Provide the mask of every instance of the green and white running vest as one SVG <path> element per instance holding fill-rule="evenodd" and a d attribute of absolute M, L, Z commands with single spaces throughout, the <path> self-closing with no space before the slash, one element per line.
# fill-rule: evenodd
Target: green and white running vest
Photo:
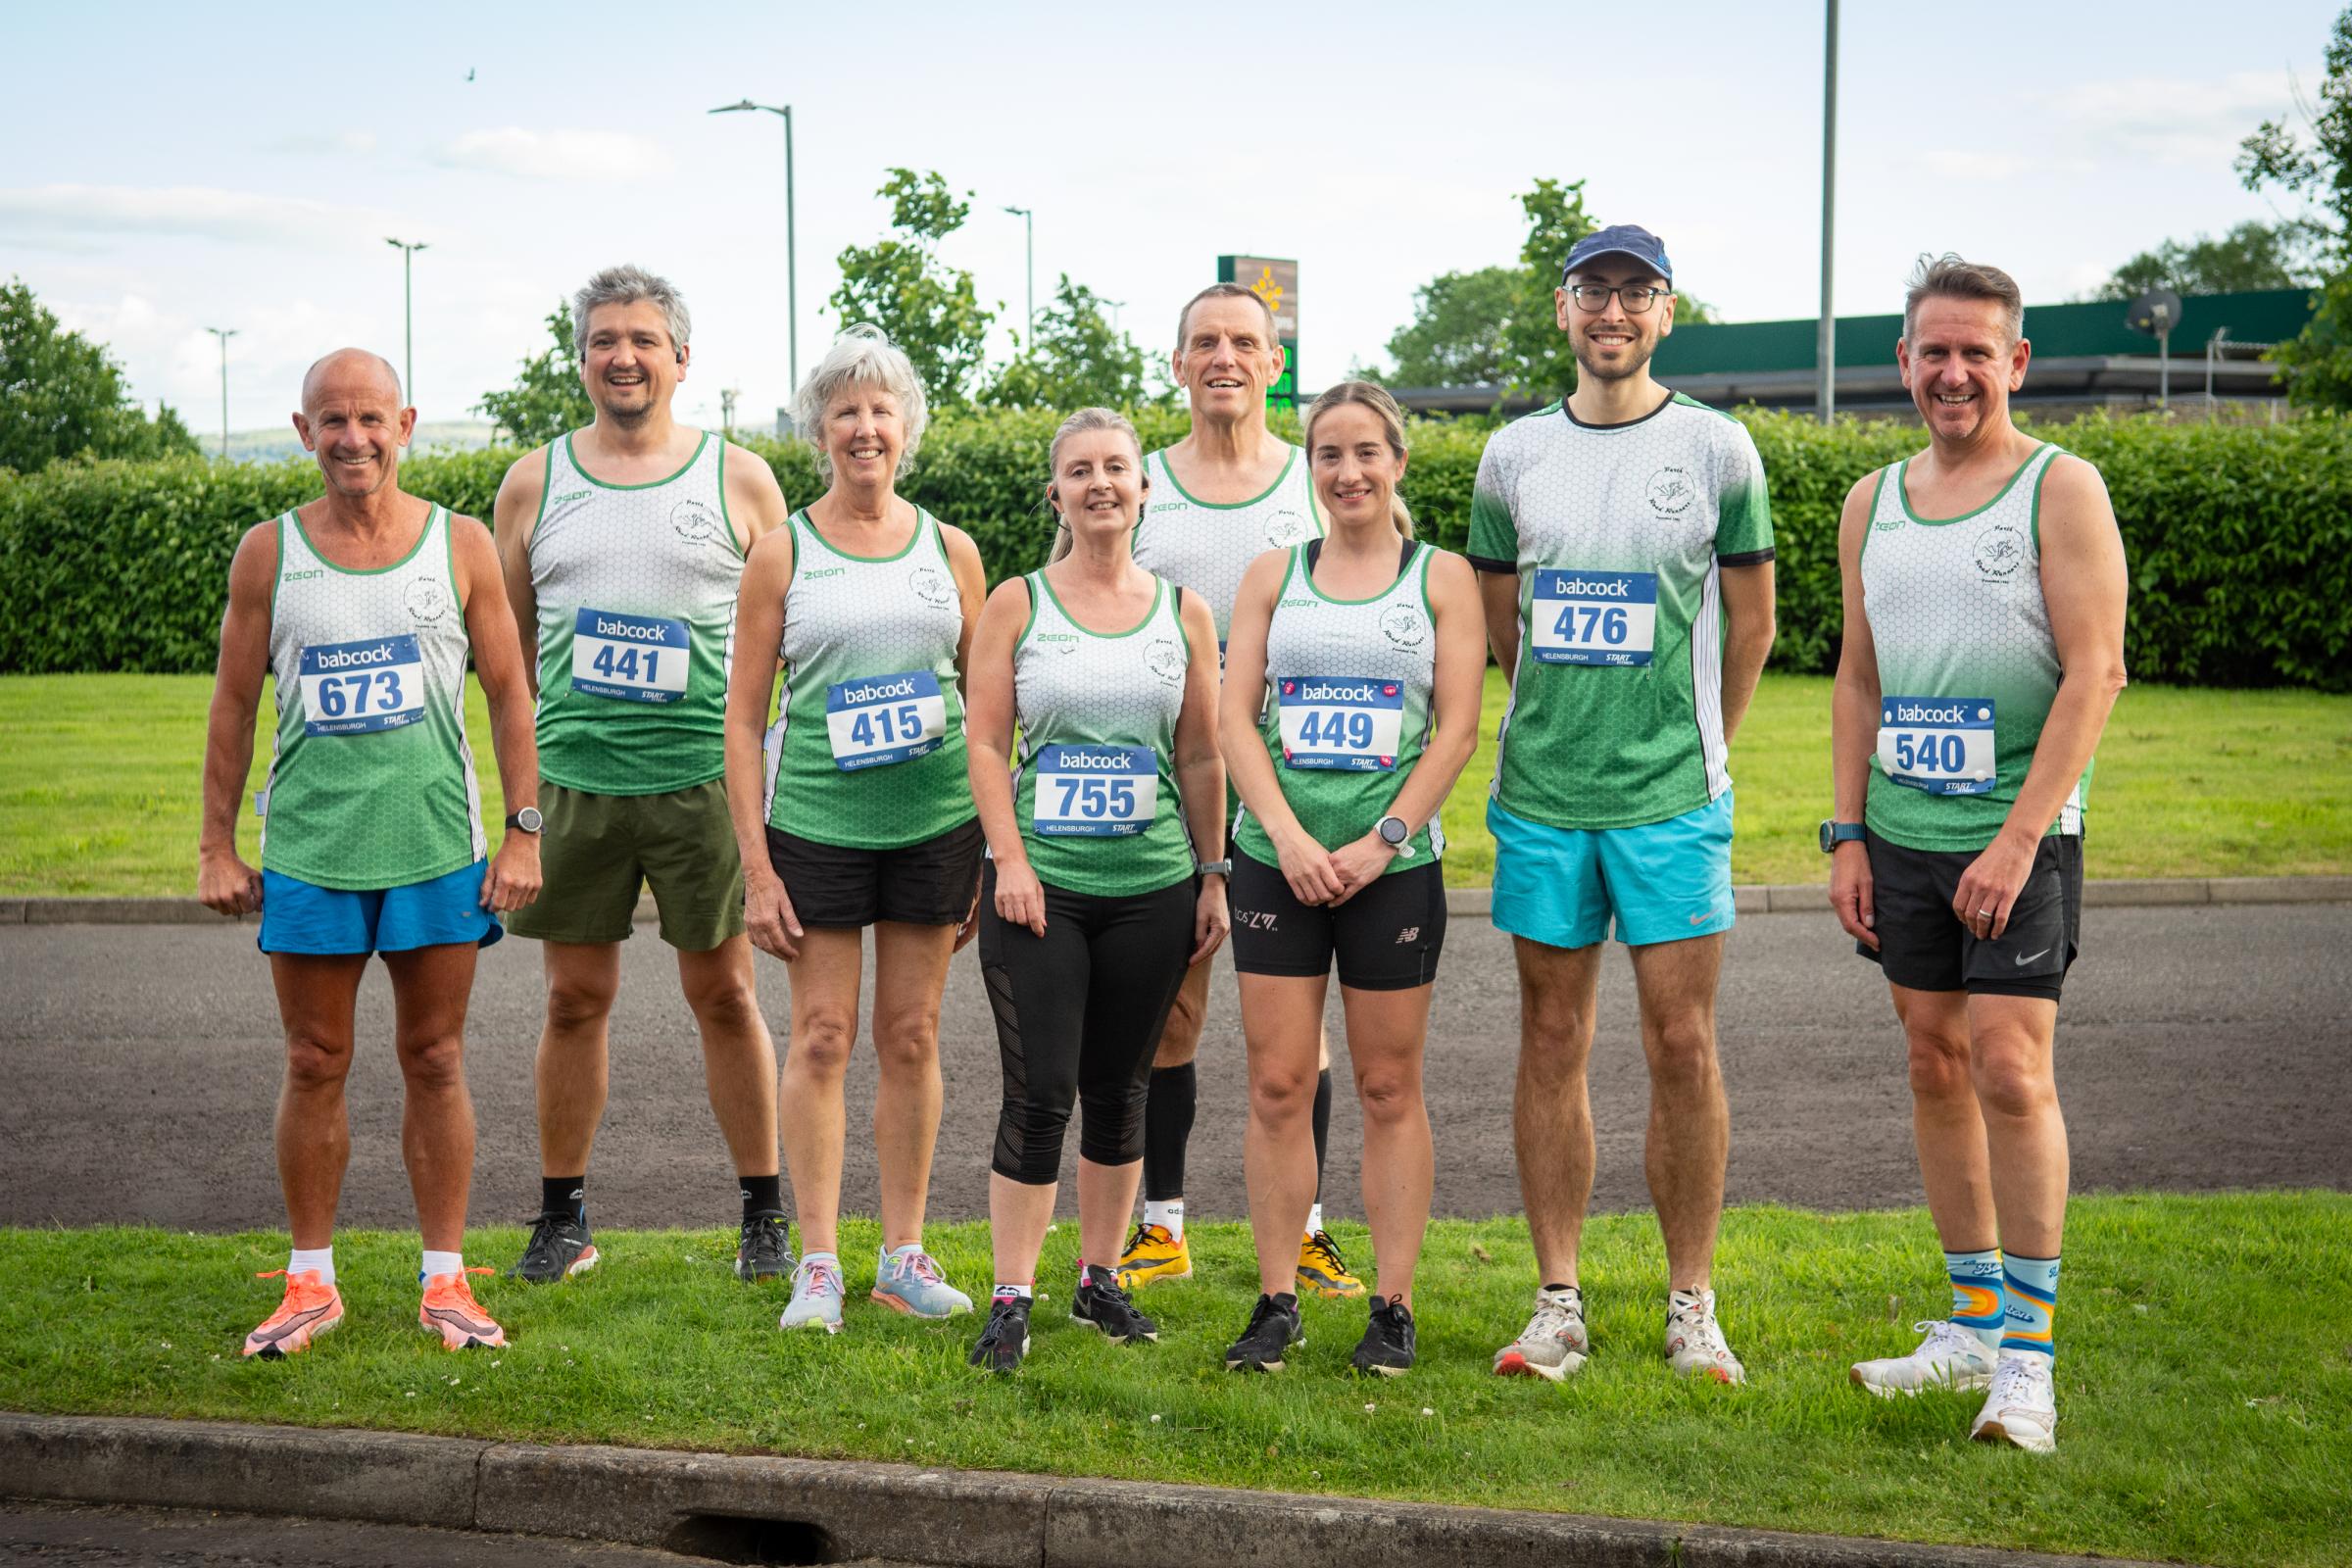
<path fill-rule="evenodd" d="M 1131 539 L 1135 563 L 1169 582 L 1199 595 L 1208 605 L 1222 651 L 1240 585 L 1249 565 L 1265 551 L 1298 545 L 1324 532 L 1303 452 L 1293 447 L 1280 475 L 1266 491 L 1249 501 L 1224 505 L 1198 501 L 1185 492 L 1168 464 L 1166 451 L 1152 453 L 1144 461 L 1151 494 Z"/>
<path fill-rule="evenodd" d="M 916 526 L 904 549 L 884 559 L 850 555 L 827 543 L 803 511 L 792 517 L 794 569 L 786 591 L 781 648 L 785 686 L 783 711 L 768 740 L 766 814 L 770 824 L 797 837 L 838 847 L 885 851 L 928 840 L 975 818 L 969 788 L 956 657 L 962 628 L 962 603 L 935 517 L 918 510 Z"/>
<path fill-rule="evenodd" d="M 1028 575 L 1032 613 L 1014 651 L 1014 690 L 1022 746 L 1015 783 L 1015 808 L 1031 865 L 1042 881 L 1069 891 L 1108 898 L 1155 892 L 1191 877 L 1195 856 L 1173 770 L 1174 736 L 1185 693 L 1189 647 L 1178 610 L 1178 589 L 1159 581 L 1152 607 L 1137 624 L 1119 633 L 1097 633 L 1081 625 L 1064 610 L 1040 571 Z"/>
<path fill-rule="evenodd" d="M 464 689 L 469 643 L 456 584 L 448 513 L 435 506 L 408 556 L 386 567 L 359 571 L 338 566 L 312 547 L 297 513 L 277 520 L 279 564 L 269 628 L 277 711 L 272 761 L 263 798 L 262 867 L 333 890 L 372 891 L 429 880 L 461 869 L 486 855 L 476 775 L 464 729 Z"/>
<path fill-rule="evenodd" d="M 2038 507 L 2041 487 L 2061 448 L 2044 443 L 1991 502 L 1954 518 L 1926 520 L 1911 510 L 1904 485 L 1905 462 L 1881 470 L 1860 560 L 1864 604 L 1880 675 L 1882 709 L 1867 795 L 1866 823 L 1874 835 L 1921 851 L 1980 851 L 1998 834 L 2030 767 L 2062 674 L 2039 574 Z M 2080 835 L 2091 769 L 2087 765 L 2047 833 Z"/>
<path fill-rule="evenodd" d="M 536 730 L 541 777 L 571 789 L 604 795 L 636 796 L 689 789 L 724 773 L 723 721 L 735 614 L 744 556 L 726 513 L 723 478 L 725 442 L 707 433 L 686 465 L 666 479 L 639 485 L 610 485 L 587 474 L 575 462 L 570 435 L 549 445 L 542 504 L 528 551 L 538 615 L 539 690 Z"/>
<path fill-rule="evenodd" d="M 1329 851 L 1365 835 L 1388 813 L 1403 780 L 1423 752 L 1434 716 L 1435 625 L 1427 595 L 1427 575 L 1435 550 L 1418 544 L 1390 587 L 1365 600 L 1329 599 L 1313 582 L 1306 544 L 1294 549 L 1268 628 L 1266 672 L 1269 697 L 1261 732 L 1285 798 L 1303 828 Z M 1414 855 L 1394 857 L 1388 872 L 1411 869 L 1444 853 L 1444 833 L 1434 817 L 1408 840 Z M 1243 850 L 1265 864 L 1277 864 L 1278 856 L 1266 831 L 1245 808 L 1236 835 Z"/>

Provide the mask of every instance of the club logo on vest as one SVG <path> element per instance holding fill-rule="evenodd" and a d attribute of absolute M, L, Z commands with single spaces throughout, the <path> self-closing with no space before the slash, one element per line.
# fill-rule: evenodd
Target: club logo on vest
<path fill-rule="evenodd" d="M 420 578 L 410 583 L 405 595 L 406 609 L 417 623 L 432 623 L 441 618 L 450 608 L 450 598 L 439 582 L 428 578 Z"/>
<path fill-rule="evenodd" d="M 1268 546 L 1283 547 L 1302 542 L 1315 536 L 1312 525 L 1303 514 L 1294 508 L 1282 508 L 1269 516 L 1265 530 L 1265 538 Z"/>
<path fill-rule="evenodd" d="M 1173 685 L 1181 683 L 1185 672 L 1186 662 L 1183 652 L 1173 640 L 1161 638 L 1153 641 L 1146 651 L 1145 661 L 1149 668 L 1166 684 Z"/>
<path fill-rule="evenodd" d="M 712 508 L 699 500 L 690 499 L 679 502 L 670 514 L 671 524 L 682 539 L 695 544 L 707 543 L 717 537 L 723 521 Z"/>
<path fill-rule="evenodd" d="M 1652 473 L 1646 488 L 1647 500 L 1655 514 L 1662 517 L 1678 516 L 1688 509 L 1696 496 L 1696 488 L 1688 470 L 1680 466 L 1668 466 Z"/>
<path fill-rule="evenodd" d="M 1994 582 L 2009 581 L 2018 571 L 2027 557 L 2027 539 L 2023 532 L 2012 524 L 1995 522 L 1978 534 L 1973 551 L 1973 559 L 1981 580 Z"/>
<path fill-rule="evenodd" d="M 1417 608 L 1401 604 L 1391 607 L 1380 618 L 1379 625 L 1393 647 L 1400 649 L 1411 649 L 1420 646 L 1426 638 L 1428 629 L 1426 618 Z"/>
<path fill-rule="evenodd" d="M 931 566 L 925 565 L 913 568 L 908 577 L 909 586 L 921 602 L 933 608 L 947 608 L 956 600 L 955 584 L 946 574 Z"/>

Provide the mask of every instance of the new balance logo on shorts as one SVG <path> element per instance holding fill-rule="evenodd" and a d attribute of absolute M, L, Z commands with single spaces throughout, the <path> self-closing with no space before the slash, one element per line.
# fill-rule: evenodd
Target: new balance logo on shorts
<path fill-rule="evenodd" d="M 1396 940 L 1396 945 L 1405 945 L 1418 940 L 1421 928 L 1417 926 L 1403 928 Z"/>

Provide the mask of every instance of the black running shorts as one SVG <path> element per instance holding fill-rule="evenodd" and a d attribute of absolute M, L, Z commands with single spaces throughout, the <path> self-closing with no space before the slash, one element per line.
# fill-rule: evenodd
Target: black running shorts
<path fill-rule="evenodd" d="M 1907 849 L 1873 835 L 1866 841 L 1874 887 L 1875 929 L 1882 946 L 1876 953 L 1857 942 L 1858 953 L 1881 963 L 1889 982 L 1914 990 L 2058 999 L 2067 970 L 2079 952 L 2082 874 L 2082 841 L 2071 835 L 2046 835 L 2037 846 L 2033 867 L 1999 940 L 1980 939 L 1955 913 L 1953 902 L 1960 880 L 1980 852 L 1935 852 Z"/>
<path fill-rule="evenodd" d="M 1239 972 L 1266 975 L 1319 977 L 1331 973 L 1335 958 L 1341 985 L 1361 991 L 1410 990 L 1434 982 L 1446 931 L 1446 909 L 1441 867 L 1436 860 L 1383 876 L 1337 907 L 1300 904 L 1278 868 L 1237 852 L 1229 887 L 1235 966 Z"/>
<path fill-rule="evenodd" d="M 974 905 L 985 839 L 976 818 L 930 839 L 891 850 L 869 850 L 821 844 L 767 827 L 770 859 L 803 925 L 827 928 L 857 928 L 882 921 L 936 925 L 960 923 Z"/>

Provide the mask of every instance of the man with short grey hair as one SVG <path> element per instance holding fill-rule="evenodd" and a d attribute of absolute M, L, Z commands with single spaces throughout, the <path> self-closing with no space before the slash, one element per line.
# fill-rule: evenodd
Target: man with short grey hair
<path fill-rule="evenodd" d="M 596 409 L 595 420 L 514 463 L 499 490 L 494 516 L 507 588 L 535 678 L 547 885 L 538 906 L 512 928 L 542 941 L 547 1004 L 536 1067 L 543 1188 L 541 1210 L 516 1275 L 549 1284 L 592 1268 L 600 1257 L 586 1221 L 585 1172 L 607 1096 L 609 1019 L 640 889 L 650 886 L 703 1042 L 709 1096 L 734 1158 L 743 1209 L 736 1272 L 748 1282 L 790 1273 L 777 1141 L 775 1053 L 755 998 L 752 952 L 742 924 L 742 875 L 724 794 L 723 712 L 737 590 L 748 548 L 788 516 L 774 474 L 756 455 L 674 419 L 671 403 L 690 367 L 690 315 L 676 287 L 638 267 L 600 270 L 575 296 L 573 316 L 582 381 Z"/>

